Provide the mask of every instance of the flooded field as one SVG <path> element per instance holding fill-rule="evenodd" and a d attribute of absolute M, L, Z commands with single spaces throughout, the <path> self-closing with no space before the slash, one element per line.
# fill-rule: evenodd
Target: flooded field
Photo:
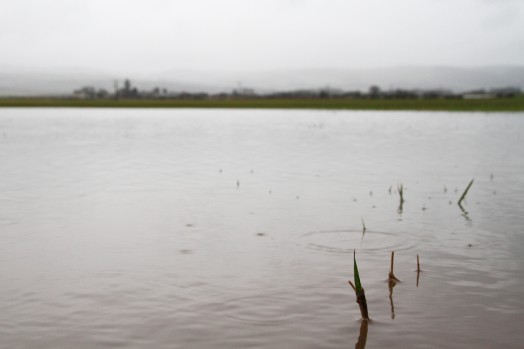
<path fill-rule="evenodd" d="M 402 112 L 215 110 L 0 109 L 0 348 L 363 348 L 464 348 L 523 347 L 524 331 L 524 113 L 505 114 Z M 372 322 L 362 324 L 354 293 L 346 281 L 353 280 L 353 253 L 355 249 Z M 395 251 L 395 274 L 401 281 L 391 288 L 387 283 L 391 251 Z M 456 204 L 471 179 L 475 179 L 461 208 Z M 397 188 L 401 183 L 404 188 L 402 207 Z M 423 272 L 416 273 L 418 253 Z"/>

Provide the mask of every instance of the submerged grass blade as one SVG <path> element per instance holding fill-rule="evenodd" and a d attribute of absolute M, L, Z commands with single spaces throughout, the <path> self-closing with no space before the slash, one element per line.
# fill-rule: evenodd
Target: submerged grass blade
<path fill-rule="evenodd" d="M 458 203 L 458 204 L 460 207 L 463 200 L 464 200 L 468 192 L 474 181 L 474 179 L 472 179 L 469 183 L 459 200 Z"/>
<path fill-rule="evenodd" d="M 356 259 L 356 251 L 354 251 L 354 276 L 355 286 L 357 293 L 362 291 L 362 286 L 360 280 L 357 264 Z"/>

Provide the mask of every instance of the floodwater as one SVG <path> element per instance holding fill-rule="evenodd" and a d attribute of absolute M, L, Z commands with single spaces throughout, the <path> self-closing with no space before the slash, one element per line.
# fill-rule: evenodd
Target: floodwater
<path fill-rule="evenodd" d="M 426 348 L 522 348 L 524 338 L 524 114 L 508 114 L 400 112 L 216 110 L 0 109 L 0 348 L 346 348 L 351 347 Z M 362 323 L 354 292 L 346 282 L 353 279 L 353 253 L 355 249 L 372 323 Z M 395 254 L 395 275 L 402 281 L 390 289 L 386 280 L 392 250 Z M 472 178 L 474 182 L 461 209 L 456 203 Z M 397 184 L 403 184 L 405 202 L 400 210 Z M 423 272 L 416 273 L 417 253 Z"/>

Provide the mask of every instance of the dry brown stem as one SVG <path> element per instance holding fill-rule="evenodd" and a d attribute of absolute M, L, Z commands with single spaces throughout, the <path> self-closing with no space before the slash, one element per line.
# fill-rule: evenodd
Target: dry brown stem
<path fill-rule="evenodd" d="M 391 260 L 389 276 L 389 281 L 392 282 L 392 281 L 395 282 L 400 281 L 394 274 L 394 251 L 392 251 L 391 254 Z"/>

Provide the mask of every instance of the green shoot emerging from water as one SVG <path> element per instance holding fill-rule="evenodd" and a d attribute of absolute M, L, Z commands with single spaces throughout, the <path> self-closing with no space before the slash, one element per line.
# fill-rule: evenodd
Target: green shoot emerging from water
<path fill-rule="evenodd" d="M 348 282 L 354 290 L 356 294 L 356 300 L 359 305 L 362 317 L 364 320 L 368 320 L 369 318 L 366 300 L 364 290 L 361 284 L 356 259 L 356 251 L 354 251 L 354 279 L 355 285 L 350 280 Z"/>
<path fill-rule="evenodd" d="M 474 181 L 474 179 L 472 179 L 469 183 L 459 200 L 458 203 L 459 206 L 462 207 L 461 203 L 465 198 L 468 192 Z"/>
<path fill-rule="evenodd" d="M 358 293 L 362 291 L 362 286 L 360 280 L 357 264 L 356 259 L 356 251 L 354 251 L 354 279 L 356 291 Z"/>

